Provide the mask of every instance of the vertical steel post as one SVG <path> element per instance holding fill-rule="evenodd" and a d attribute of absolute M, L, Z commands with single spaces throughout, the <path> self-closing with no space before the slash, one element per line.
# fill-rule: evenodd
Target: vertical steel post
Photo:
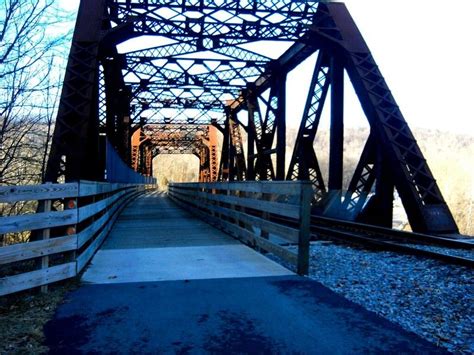
<path fill-rule="evenodd" d="M 247 138 L 247 180 L 255 180 L 255 142 L 256 134 L 254 120 L 255 113 L 256 107 L 255 103 L 253 99 L 247 96 L 246 100 L 247 100 L 248 117 Z"/>
<path fill-rule="evenodd" d="M 235 137 L 233 137 L 233 129 L 231 128 L 231 124 L 232 124 L 229 119 L 228 125 L 229 133 L 229 163 L 228 167 L 229 171 L 229 181 L 234 181 L 236 176 L 236 152 Z"/>
<path fill-rule="evenodd" d="M 333 56 L 331 59 L 331 69 L 330 73 L 331 83 L 331 113 L 330 136 L 329 170 L 329 177 L 328 186 L 329 190 L 336 190 L 340 192 L 342 190 L 343 168 L 343 151 L 344 129 L 343 117 L 344 99 L 344 69 L 343 64 L 338 56 Z"/>
<path fill-rule="evenodd" d="M 384 156 L 384 152 L 381 150 L 377 151 L 376 176 L 375 194 L 377 202 L 377 218 L 373 223 L 384 227 L 392 228 L 393 218 L 393 204 L 394 184 L 388 161 Z"/>
<path fill-rule="evenodd" d="M 218 154 L 217 150 L 218 142 L 217 133 L 218 131 L 216 127 L 212 125 L 209 125 L 209 178 L 212 183 L 218 180 Z"/>
<path fill-rule="evenodd" d="M 141 135 L 141 129 L 140 127 L 135 130 L 131 137 L 131 166 L 134 170 L 138 172 L 139 170 L 140 149 L 141 139 L 140 141 Z"/>
<path fill-rule="evenodd" d="M 240 181 L 245 180 L 246 170 L 246 166 L 244 152 L 240 130 L 240 125 L 236 122 L 235 113 L 236 112 L 232 112 L 231 119 L 229 122 L 230 126 L 230 133 L 232 148 L 231 153 L 232 153 L 231 157 L 230 176 L 229 178 L 232 182 L 236 179 Z"/>
<path fill-rule="evenodd" d="M 277 83 L 274 85 L 278 85 L 278 108 L 276 114 L 276 122 L 275 122 L 277 130 L 276 155 L 276 180 L 285 180 L 285 165 L 286 143 L 286 119 L 285 115 L 286 105 L 286 74 L 280 76 Z"/>
<path fill-rule="evenodd" d="M 232 141 L 230 138 L 230 111 L 231 111 L 230 107 L 226 106 L 225 109 L 225 113 L 226 117 L 224 125 L 223 138 L 223 143 L 221 153 L 221 157 L 218 180 L 222 181 L 226 181 L 230 179 L 230 172 L 232 164 L 231 157 L 231 149 Z"/>

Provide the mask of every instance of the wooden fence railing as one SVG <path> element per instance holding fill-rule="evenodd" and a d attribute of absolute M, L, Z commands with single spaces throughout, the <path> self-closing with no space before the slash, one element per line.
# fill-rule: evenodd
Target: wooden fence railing
<path fill-rule="evenodd" d="M 303 275 L 308 273 L 309 261 L 310 209 L 312 194 L 311 184 L 307 182 L 232 182 L 230 183 L 186 183 L 169 185 L 169 195 L 175 202 L 249 245 L 271 252 L 286 261 L 295 265 L 298 273 Z M 284 245 L 293 244 L 298 246 L 296 254 Z"/>
<path fill-rule="evenodd" d="M 0 246 L 0 296 L 40 286 L 45 290 L 47 284 L 76 276 L 85 266 L 105 239 L 120 211 L 129 201 L 151 186 L 148 185 L 105 183 L 81 181 L 74 183 L 0 187 L 0 206 L 5 207 L 19 202 L 38 201 L 34 213 L 0 216 L 0 235 L 4 245 L 7 238 L 22 233 L 29 234 L 29 242 Z"/>

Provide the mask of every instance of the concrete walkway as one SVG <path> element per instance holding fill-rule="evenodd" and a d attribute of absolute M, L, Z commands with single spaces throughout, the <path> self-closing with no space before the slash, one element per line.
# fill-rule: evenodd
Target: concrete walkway
<path fill-rule="evenodd" d="M 156 192 L 141 197 L 127 207 L 118 219 L 102 248 L 97 252 L 83 276 L 82 280 L 87 283 L 112 283 L 202 279 L 290 275 L 290 271 L 200 220 L 174 205 L 170 200 Z"/>
<path fill-rule="evenodd" d="M 306 354 L 423 353 L 443 353 L 429 343 L 334 293 L 318 283 L 298 276 L 176 207 L 165 196 L 155 193 L 138 198 L 121 215 L 106 242 L 96 255 L 83 277 L 84 285 L 67 296 L 66 302 L 57 309 L 55 316 L 45 327 L 46 343 L 53 354 L 100 353 L 200 354 L 211 353 L 240 354 L 244 353 L 271 354 L 301 353 Z"/>

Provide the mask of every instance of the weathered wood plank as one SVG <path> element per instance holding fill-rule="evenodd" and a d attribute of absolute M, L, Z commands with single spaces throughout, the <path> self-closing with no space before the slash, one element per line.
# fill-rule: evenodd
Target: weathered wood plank
<path fill-rule="evenodd" d="M 284 203 L 275 202 L 259 200 L 245 197 L 240 197 L 224 195 L 214 195 L 203 192 L 199 192 L 198 195 L 199 197 L 213 201 L 221 202 L 231 204 L 242 207 L 246 207 L 261 211 L 298 219 L 299 218 L 300 210 L 298 205 L 292 205 Z"/>
<path fill-rule="evenodd" d="M 79 191 L 78 195 L 79 197 L 95 195 L 100 194 L 113 192 L 122 189 L 127 189 L 132 188 L 136 186 L 135 184 L 111 183 L 98 182 L 86 181 L 81 180 L 79 183 Z"/>
<path fill-rule="evenodd" d="M 77 234 L 78 244 L 77 249 L 81 248 L 82 246 L 90 240 L 96 232 L 100 230 L 114 214 L 118 209 L 127 204 L 133 199 L 142 193 L 142 191 L 138 191 L 125 199 L 122 203 L 116 204 L 108 211 L 98 219 L 86 228 Z"/>
<path fill-rule="evenodd" d="M 251 225 L 265 230 L 281 237 L 291 243 L 298 243 L 299 234 L 299 230 L 276 223 L 268 221 L 259 217 L 253 216 L 243 212 L 226 208 L 221 206 L 217 206 L 207 203 L 204 201 L 194 199 L 184 195 L 178 194 L 195 208 L 206 209 Z"/>
<path fill-rule="evenodd" d="M 243 228 L 230 222 L 222 220 L 219 220 L 215 217 L 211 217 L 216 219 L 216 221 L 222 225 L 226 231 L 236 235 L 240 239 L 255 247 L 256 246 L 268 252 L 270 252 L 286 261 L 295 265 L 297 264 L 298 256 L 294 253 L 283 247 L 268 240 L 257 235 L 249 230 Z"/>
<path fill-rule="evenodd" d="M 53 184 L 47 183 L 48 184 L 34 185 L 6 186 L 0 187 L 0 203 L 12 203 L 20 201 L 40 200 L 49 199 L 56 199 L 77 196 L 79 189 L 77 183 Z"/>
<path fill-rule="evenodd" d="M 52 201 L 48 199 L 49 200 L 44 200 L 39 202 L 39 207 L 42 211 L 46 212 L 50 212 L 51 210 L 52 205 Z M 41 269 L 47 269 L 49 266 L 49 257 L 50 256 L 46 255 L 41 258 Z M 42 240 L 46 240 L 50 239 L 50 229 L 48 228 L 42 230 Z M 43 293 L 47 292 L 47 285 L 43 285 L 42 287 L 41 285 L 41 292 L 44 292 Z"/>
<path fill-rule="evenodd" d="M 194 207 L 191 211 L 205 220 L 210 220 L 216 224 L 220 225 L 225 231 L 251 245 L 259 247 L 278 256 L 279 257 L 297 266 L 298 255 L 281 246 L 259 236 L 258 236 L 250 231 L 230 222 L 218 218 L 205 213 L 195 208 Z M 178 201 L 174 196 L 173 200 L 183 207 L 189 206 L 182 201 Z"/>
<path fill-rule="evenodd" d="M 12 276 L 0 278 L 0 296 L 24 290 L 52 283 L 58 281 L 73 277 L 76 275 L 76 262 L 69 262 L 69 263 L 53 266 L 46 269 L 42 269 L 30 272 Z"/>
<path fill-rule="evenodd" d="M 112 226 L 115 219 L 109 222 L 99 234 L 93 242 L 89 245 L 85 251 L 80 254 L 77 258 L 77 268 L 79 272 L 84 268 L 95 253 L 106 237 L 110 231 Z"/>
<path fill-rule="evenodd" d="M 266 220 L 258 217 L 247 214 L 243 212 L 238 211 L 219 206 L 220 207 L 209 205 L 206 207 L 218 213 L 245 223 L 264 230 L 270 233 L 277 235 L 291 243 L 298 243 L 299 231 L 296 229 L 272 222 Z"/>
<path fill-rule="evenodd" d="M 191 190 L 183 189 L 179 188 L 169 187 L 168 193 L 175 193 L 184 194 L 188 196 L 198 196 L 196 195 L 200 192 L 197 190 Z"/>
<path fill-rule="evenodd" d="M 78 233 L 78 249 L 80 248 L 92 238 L 94 234 L 98 231 L 107 223 L 110 218 L 120 206 L 120 204 L 117 204 L 112 207 L 112 209 L 108 211 L 98 219 L 95 221 L 85 229 Z"/>
<path fill-rule="evenodd" d="M 19 232 L 27 230 L 33 230 L 49 228 L 73 224 L 77 224 L 77 210 L 72 210 L 45 212 L 15 216 L 0 217 L 0 234 L 15 232 Z"/>
<path fill-rule="evenodd" d="M 121 211 L 126 205 L 126 203 L 123 204 L 121 204 L 114 215 L 112 215 L 110 219 L 103 229 L 92 243 L 88 247 L 83 253 L 77 257 L 77 267 L 78 273 L 84 268 L 108 235 L 113 226 Z"/>
<path fill-rule="evenodd" d="M 42 240 L 6 246 L 0 248 L 0 265 L 44 256 L 69 251 L 76 249 L 77 238 L 74 234 L 73 236 L 65 236 L 46 240 Z"/>
<path fill-rule="evenodd" d="M 226 203 L 237 206 L 250 208 L 264 212 L 267 212 L 287 217 L 298 219 L 300 211 L 299 205 L 255 199 L 246 197 L 241 197 L 225 195 L 216 195 L 201 191 L 189 195 L 191 196 L 199 198 L 203 200 L 207 200 Z M 172 191 L 172 193 L 183 195 L 187 195 L 187 191 L 177 189 Z"/>
<path fill-rule="evenodd" d="M 258 247 L 267 251 L 273 254 L 291 264 L 296 265 L 298 257 L 295 253 L 283 247 L 257 235 L 253 234 L 255 243 Z M 240 233 L 246 232 L 248 231 L 235 225 L 236 228 L 239 228 Z"/>
<path fill-rule="evenodd" d="M 284 195 L 294 195 L 299 196 L 301 189 L 301 181 L 248 181 L 246 182 L 224 182 L 202 183 L 170 183 L 169 186 L 186 189 L 210 189 L 247 192 L 258 193 L 262 193 Z"/>
<path fill-rule="evenodd" d="M 134 192 L 134 190 L 122 190 L 109 197 L 99 201 L 79 208 L 78 215 L 78 221 L 81 222 L 90 217 L 102 211 L 113 204 L 118 200 L 125 195 L 129 193 Z"/>
<path fill-rule="evenodd" d="M 127 184 L 115 184 L 88 182 L 81 182 L 81 184 L 50 184 L 15 187 L 17 190 L 11 188 L 5 189 L 2 202 L 9 201 L 34 200 L 46 200 L 45 211 L 34 214 L 16 216 L 0 217 L 0 234 L 28 230 L 42 229 L 43 240 L 0 248 L 0 264 L 4 264 L 34 258 L 42 258 L 42 269 L 17 275 L 0 278 L 0 295 L 7 294 L 39 286 L 44 287 L 49 283 L 75 276 L 79 261 L 82 270 L 106 237 L 119 213 L 127 203 L 147 189 L 155 186 L 147 186 Z M 63 211 L 47 211 L 51 199 L 93 195 L 116 192 L 116 193 L 96 203 L 76 209 L 71 209 Z M 49 228 L 67 225 L 75 225 L 99 212 L 105 208 L 110 208 L 103 216 L 79 233 L 75 235 L 49 239 Z M 100 233 L 87 249 L 73 262 L 52 267 L 48 267 L 48 255 L 69 251 L 74 251 L 84 244 L 99 231 Z"/>
<path fill-rule="evenodd" d="M 192 193 L 190 194 L 185 191 L 181 190 L 169 190 L 168 194 L 174 194 L 172 195 L 182 196 L 192 200 L 195 202 L 200 201 L 203 199 L 198 196 L 197 195 L 198 192 L 196 190 L 196 194 Z"/>

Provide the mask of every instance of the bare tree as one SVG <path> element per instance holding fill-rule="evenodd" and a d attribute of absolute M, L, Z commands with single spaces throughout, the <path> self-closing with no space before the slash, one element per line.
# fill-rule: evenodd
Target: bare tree
<path fill-rule="evenodd" d="M 72 31 L 72 15 L 62 11 L 54 0 L 3 0 L 0 4 L 0 185 L 19 185 L 41 183 L 44 174 L 63 75 Z M 31 201 L 27 203 L 0 204 L 0 215 L 7 215 L 31 212 L 37 209 L 37 205 Z M 26 241 L 30 238 L 29 233 L 25 234 L 0 235 L 0 245 Z"/>
<path fill-rule="evenodd" d="M 70 16 L 59 9 L 53 0 L 5 0 L 0 7 L 0 185 L 36 183 L 41 181 L 47 155 L 62 73 L 61 69 L 64 65 L 69 35 L 60 24 L 70 20 Z"/>

